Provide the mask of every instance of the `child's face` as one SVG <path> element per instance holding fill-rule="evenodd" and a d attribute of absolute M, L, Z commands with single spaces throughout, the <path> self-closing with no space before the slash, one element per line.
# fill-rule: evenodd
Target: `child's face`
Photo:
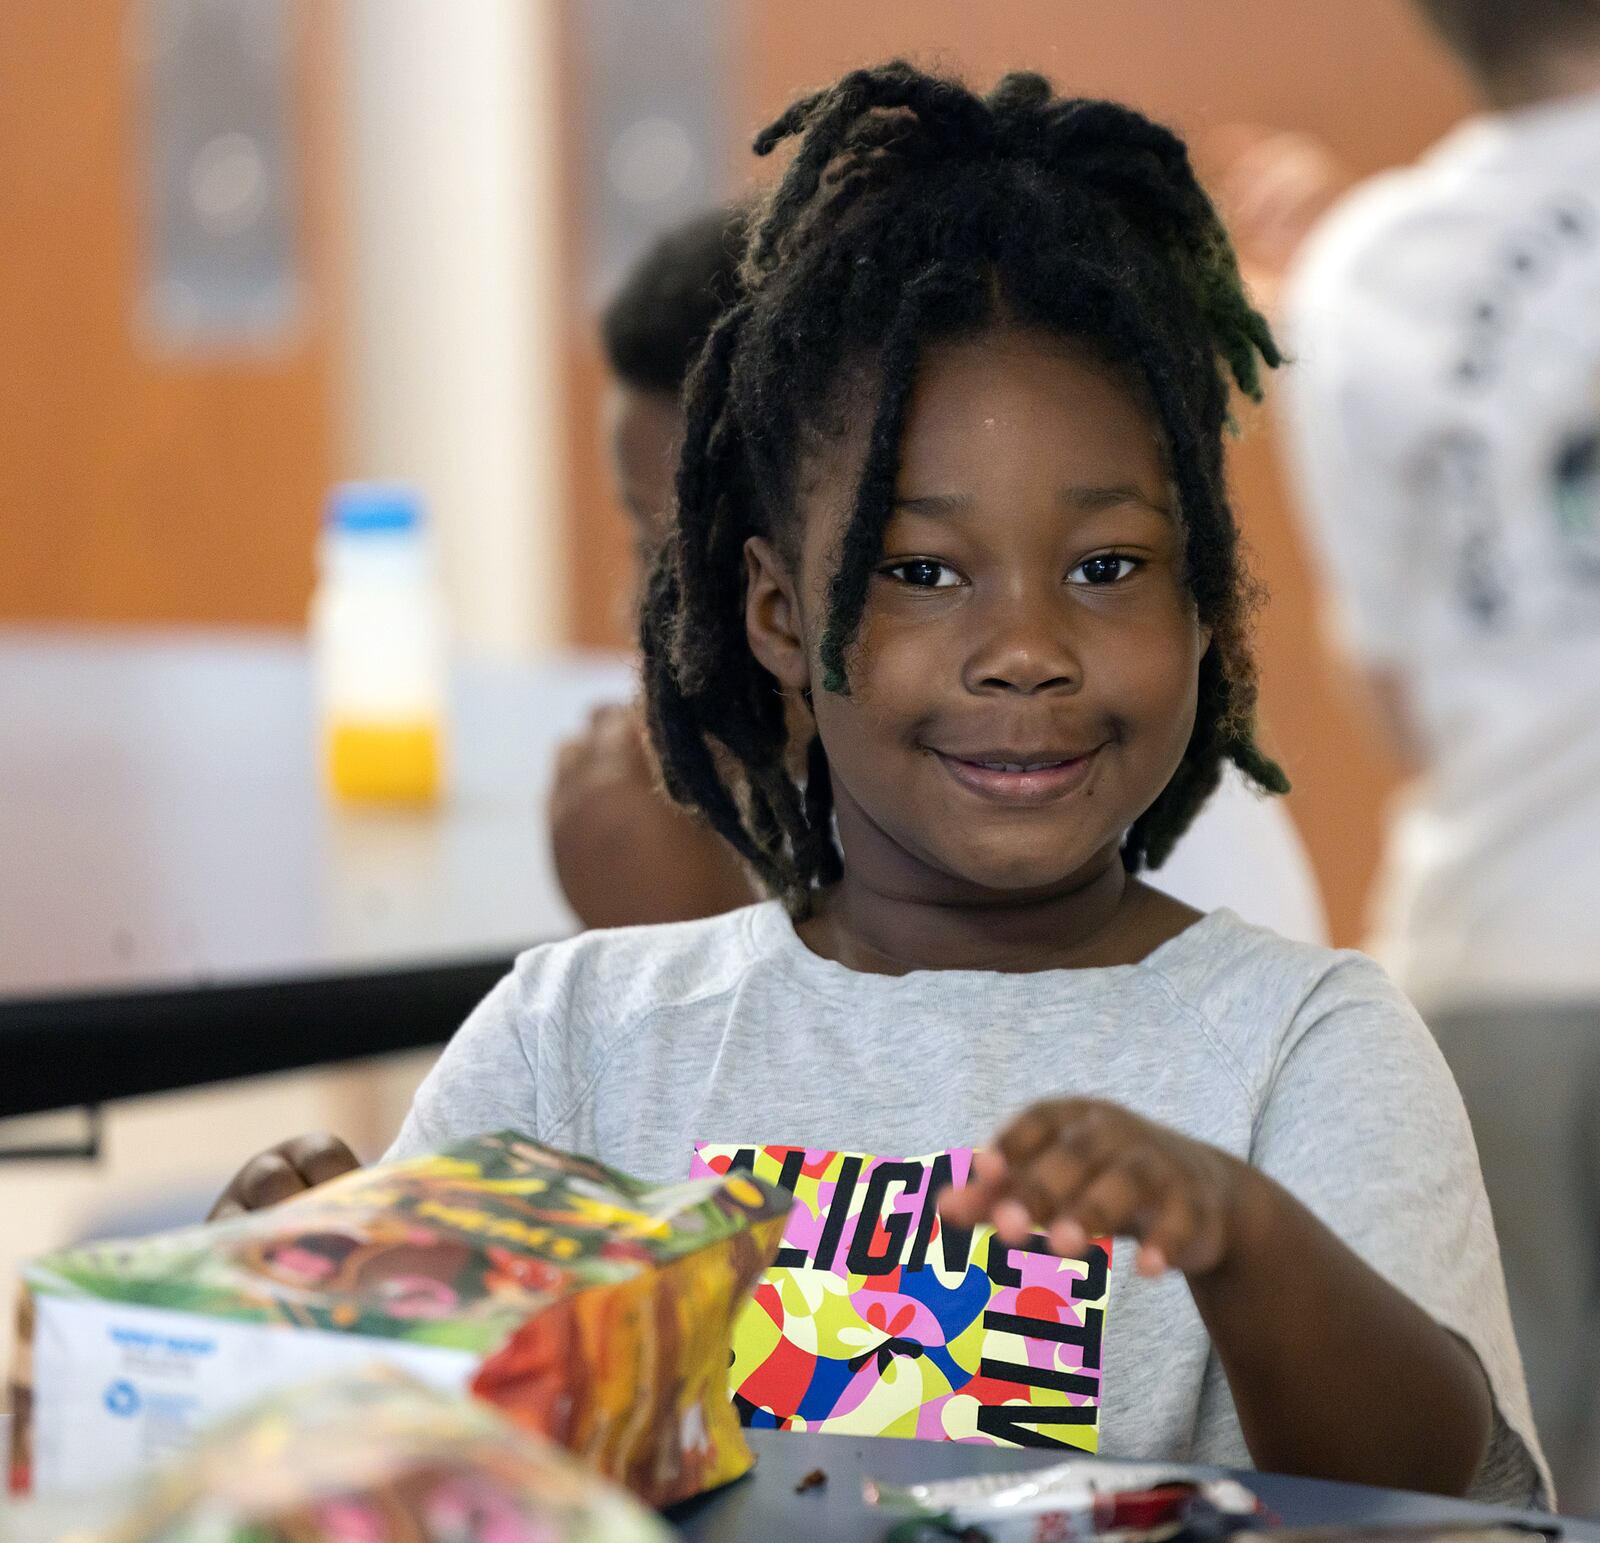
<path fill-rule="evenodd" d="M 665 538 L 670 520 L 676 459 L 682 435 L 682 413 L 679 395 L 665 390 L 645 390 L 618 379 L 611 380 L 604 403 L 604 435 L 615 486 L 629 519 L 640 567 L 647 569 Z"/>
<path fill-rule="evenodd" d="M 945 901 L 1066 891 L 1114 858 L 1124 831 L 1154 801 L 1177 767 L 1194 725 L 1199 661 L 1209 640 L 1182 580 L 1182 544 L 1161 444 L 1152 419 L 1112 371 L 1050 336 L 1008 330 L 930 349 L 922 361 L 902 440 L 896 504 L 866 606 L 846 696 L 823 691 L 817 656 L 840 536 L 856 493 L 869 424 L 861 422 L 817 454 L 798 498 L 803 521 L 797 574 L 761 539 L 750 542 L 749 632 L 759 658 L 791 691 L 812 686 L 816 723 L 828 756 L 847 868 L 888 894 Z"/>

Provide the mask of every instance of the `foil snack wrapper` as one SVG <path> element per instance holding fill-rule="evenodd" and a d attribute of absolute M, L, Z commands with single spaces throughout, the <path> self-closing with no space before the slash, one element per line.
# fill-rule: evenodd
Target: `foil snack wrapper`
<path fill-rule="evenodd" d="M 1242 1484 L 1227 1478 L 1198 1480 L 1168 1466 L 1112 1463 L 1087 1458 L 1019 1473 L 978 1475 L 899 1487 L 868 1479 L 866 1499 L 899 1519 L 888 1535 L 892 1543 L 918 1543 L 922 1540 L 975 1534 L 996 1543 L 1076 1543 L 1096 1539 L 1106 1543 L 1151 1543 L 1183 1533 L 1221 1536 L 1259 1524 L 1266 1516 L 1257 1497 Z"/>

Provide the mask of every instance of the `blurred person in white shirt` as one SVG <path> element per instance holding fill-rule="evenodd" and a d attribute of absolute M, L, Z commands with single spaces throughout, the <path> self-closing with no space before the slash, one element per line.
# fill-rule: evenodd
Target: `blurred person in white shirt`
<path fill-rule="evenodd" d="M 1486 107 L 1412 165 L 1366 181 L 1318 218 L 1347 181 L 1328 152 L 1300 135 L 1248 136 L 1223 187 L 1238 236 L 1270 295 L 1284 266 L 1279 325 L 1293 362 L 1282 391 L 1303 509 L 1325 572 L 1334 634 L 1359 668 L 1391 743 L 1414 774 L 1393 816 L 1373 919 L 1374 949 L 1424 1012 L 1455 1072 L 1473 1118 L 1541 1434 L 1565 1509 L 1600 1511 L 1600 0 L 1416 0 L 1470 73 Z"/>

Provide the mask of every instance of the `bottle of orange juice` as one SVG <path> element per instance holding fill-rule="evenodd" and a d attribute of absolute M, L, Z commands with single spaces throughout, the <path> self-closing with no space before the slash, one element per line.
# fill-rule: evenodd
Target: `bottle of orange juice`
<path fill-rule="evenodd" d="M 345 801 L 426 804 L 441 796 L 444 773 L 447 658 L 445 619 L 420 497 L 415 489 L 398 483 L 350 482 L 333 488 L 319 548 L 319 580 L 311 605 L 310 632 L 321 719 L 324 773 L 330 792 Z"/>

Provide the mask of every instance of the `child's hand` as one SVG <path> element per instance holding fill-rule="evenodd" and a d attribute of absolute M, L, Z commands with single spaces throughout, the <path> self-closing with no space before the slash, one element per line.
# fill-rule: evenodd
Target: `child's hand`
<path fill-rule="evenodd" d="M 274 1205 L 362 1165 L 344 1141 L 331 1135 L 320 1133 L 296 1137 L 258 1154 L 243 1166 L 213 1207 L 207 1220 L 215 1220 Z"/>
<path fill-rule="evenodd" d="M 1173 1267 L 1194 1278 L 1215 1271 L 1229 1252 L 1242 1193 L 1252 1170 L 1229 1155 L 1105 1101 L 1066 1099 L 1035 1104 L 1002 1132 L 992 1150 L 975 1153 L 972 1177 L 964 1188 L 947 1192 L 939 1208 L 947 1221 L 962 1228 L 991 1222 L 1002 1241 L 1015 1246 L 1041 1231 L 1056 1254 L 1078 1257 L 1094 1236 L 1130 1235 L 1141 1244 L 1135 1266 L 1141 1275 L 1156 1276 Z"/>

